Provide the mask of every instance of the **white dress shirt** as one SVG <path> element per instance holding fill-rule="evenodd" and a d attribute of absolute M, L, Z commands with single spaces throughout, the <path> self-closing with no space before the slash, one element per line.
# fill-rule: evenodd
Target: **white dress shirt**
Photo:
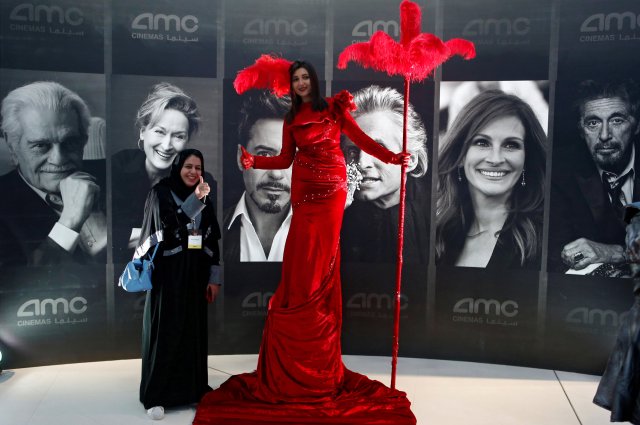
<path fill-rule="evenodd" d="M 277 232 L 273 240 L 268 256 L 267 256 L 253 225 L 248 212 L 246 204 L 246 191 L 240 198 L 228 227 L 229 230 L 237 219 L 241 220 L 240 237 L 240 262 L 274 261 L 281 262 L 283 258 L 284 248 L 289 229 L 292 216 L 292 209 L 289 207 L 288 213 Z"/>

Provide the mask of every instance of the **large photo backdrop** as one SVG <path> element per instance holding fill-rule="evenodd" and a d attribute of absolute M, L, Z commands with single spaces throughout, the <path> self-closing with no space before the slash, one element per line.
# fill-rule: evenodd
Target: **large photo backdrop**
<path fill-rule="evenodd" d="M 365 41 L 379 29 L 399 39 L 399 0 L 295 0 L 137 1 L 48 0 L 28 3 L 10 0 L 0 6 L 0 97 L 3 103 L 0 148 L 0 303 L 0 347 L 5 368 L 140 356 L 141 316 L 145 295 L 125 293 L 116 281 L 137 242 L 146 193 L 185 146 L 202 150 L 221 229 L 224 270 L 223 294 L 209 309 L 209 353 L 257 353 L 269 301 L 279 282 L 282 254 L 291 218 L 290 193 L 291 170 L 241 170 L 238 164 L 238 145 L 257 155 L 279 154 L 283 119 L 291 101 L 257 89 L 238 96 L 231 85 L 237 73 L 265 52 L 291 59 L 307 59 L 316 66 L 325 95 L 350 90 L 358 107 L 353 118 L 374 140 L 392 150 L 401 150 L 402 80 L 351 64 L 345 71 L 335 67 L 339 53 L 350 44 Z M 640 182 L 635 171 L 640 129 L 640 58 L 633 54 L 639 47 L 640 4 L 632 0 L 524 0 L 510 1 L 421 0 L 423 29 L 446 40 L 460 36 L 476 43 L 477 58 L 469 62 L 455 57 L 424 83 L 411 85 L 408 149 L 413 157 L 408 171 L 400 355 L 490 362 L 601 373 L 621 322 L 633 301 L 630 271 L 624 260 L 624 224 L 620 219 L 620 204 L 640 200 Z M 346 137 L 341 140 L 345 161 L 357 164 L 365 178 L 345 212 L 341 238 L 343 301 L 343 345 L 345 354 L 390 355 L 400 171 L 365 154 Z M 148 123 L 148 108 L 167 98 L 182 98 L 200 115 L 165 140 L 156 131 L 163 121 Z M 68 195 L 79 190 L 86 196 L 81 207 Z M 52 107 L 56 95 L 71 99 L 65 107 Z M 270 235 L 263 234 L 264 223 L 278 223 Z"/>
<path fill-rule="evenodd" d="M 106 267 L 108 247 L 106 163 L 105 158 L 105 75 L 99 74 L 3 69 L 0 85 L 0 92 L 3 99 L 3 169 L 0 181 L 4 196 L 0 212 L 0 266 L 2 277 L 0 302 L 2 314 L 2 350 L 9 364 L 44 364 L 109 358 L 109 339 L 94 336 L 107 334 Z M 68 106 L 55 110 L 51 106 L 59 96 L 70 100 Z M 21 108 L 21 103 L 36 100 L 36 106 Z M 69 230 L 60 226 L 60 221 L 75 230 Z"/>

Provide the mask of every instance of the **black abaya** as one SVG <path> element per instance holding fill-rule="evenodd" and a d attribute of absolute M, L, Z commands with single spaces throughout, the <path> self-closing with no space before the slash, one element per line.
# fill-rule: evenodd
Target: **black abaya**
<path fill-rule="evenodd" d="M 178 205 L 176 198 L 168 187 L 158 184 L 152 190 L 148 198 L 143 227 L 142 244 L 136 253 L 145 252 L 159 240 L 160 245 L 154 262 L 153 289 L 147 293 L 143 321 L 142 376 L 140 388 L 140 400 L 146 409 L 156 406 L 168 407 L 198 402 L 205 392 L 211 389 L 207 384 L 207 315 L 206 288 L 210 280 L 211 265 L 219 265 L 218 241 L 220 234 L 212 204 L 208 201 L 204 204 L 196 199 L 196 204 L 201 211 L 193 217 L 203 236 L 203 249 L 187 249 L 188 225 L 193 221 Z"/>

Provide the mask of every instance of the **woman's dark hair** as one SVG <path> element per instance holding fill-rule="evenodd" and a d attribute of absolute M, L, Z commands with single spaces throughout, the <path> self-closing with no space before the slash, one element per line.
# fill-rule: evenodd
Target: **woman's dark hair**
<path fill-rule="evenodd" d="M 293 88 L 293 74 L 299 69 L 303 68 L 308 71 L 311 83 L 311 93 L 312 99 L 311 101 L 312 109 L 316 111 L 321 111 L 327 108 L 328 104 L 324 98 L 320 93 L 319 86 L 319 81 L 314 67 L 309 62 L 297 60 L 292 63 L 289 69 L 290 85 L 291 108 L 285 118 L 288 123 L 292 122 L 298 110 L 302 103 L 302 98 L 296 94 Z"/>
<path fill-rule="evenodd" d="M 172 190 L 182 201 L 194 191 L 197 184 L 191 187 L 186 186 L 182 180 L 180 174 L 185 162 L 190 156 L 194 156 L 200 159 L 201 163 L 201 173 L 203 177 L 205 172 L 204 165 L 204 158 L 202 153 L 196 149 L 185 149 L 177 155 L 172 164 L 170 175 L 167 179 Z"/>
<path fill-rule="evenodd" d="M 468 188 L 468 183 L 461 168 L 471 142 L 476 134 L 487 125 L 498 118 L 514 116 L 519 119 L 525 130 L 524 144 L 525 154 L 526 187 L 518 184 L 513 188 L 508 205 L 508 216 L 501 233 L 509 232 L 513 237 L 518 248 L 521 264 L 537 256 L 541 247 L 542 235 L 538 234 L 544 199 L 544 186 L 546 163 L 546 135 L 530 106 L 520 98 L 497 90 L 488 90 L 475 97 L 463 108 L 450 128 L 442 145 L 438 160 L 438 195 L 436 211 L 436 256 L 441 259 L 452 246 L 463 247 L 464 239 L 475 217 Z"/>

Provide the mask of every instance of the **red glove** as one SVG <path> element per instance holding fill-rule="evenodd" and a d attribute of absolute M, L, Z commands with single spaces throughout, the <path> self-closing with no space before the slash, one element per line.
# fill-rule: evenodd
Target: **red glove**
<path fill-rule="evenodd" d="M 401 152 L 399 153 L 394 154 L 392 161 L 392 164 L 409 166 L 411 155 L 412 154 Z"/>
<path fill-rule="evenodd" d="M 252 168 L 255 162 L 254 156 L 247 151 L 246 150 L 243 146 L 240 146 L 241 151 L 241 155 L 240 160 L 241 164 L 244 169 L 247 169 Z"/>

